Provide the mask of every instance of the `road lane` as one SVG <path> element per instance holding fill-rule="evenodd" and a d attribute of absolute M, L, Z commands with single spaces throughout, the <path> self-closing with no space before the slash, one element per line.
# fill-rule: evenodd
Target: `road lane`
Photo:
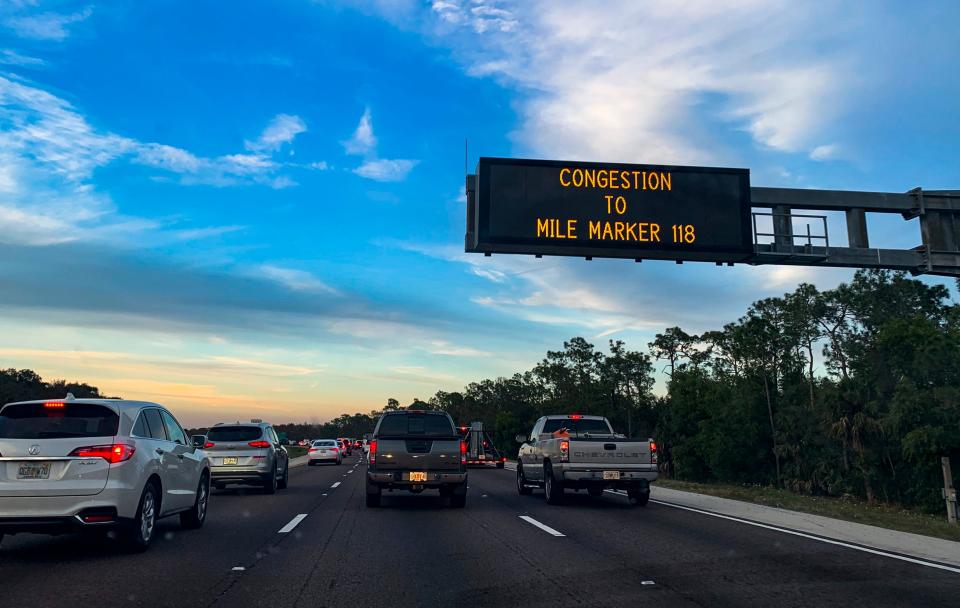
<path fill-rule="evenodd" d="M 518 496 L 515 487 L 515 473 L 508 471 L 498 475 L 491 471 L 471 475 L 471 487 L 502 503 L 504 507 L 530 516 L 566 534 L 570 543 L 569 558 L 585 565 L 580 575 L 592 579 L 617 568 L 636 569 L 638 574 L 697 603 L 710 606 L 765 605 L 831 606 L 846 601 L 875 606 L 956 606 L 960 591 L 960 575 L 734 522 L 656 504 L 641 508 L 630 506 L 624 497 L 606 495 L 596 500 L 585 493 L 568 493 L 567 504 L 559 506 L 546 505 L 542 492 L 536 489 L 532 496 Z"/>
<path fill-rule="evenodd" d="M 108 539 L 76 535 L 50 536 L 25 534 L 5 537 L 0 547 L 0 595 L 6 604 L 45 607 L 74 606 L 91 599 L 114 600 L 121 605 L 139 601 L 145 606 L 182 606 L 184 598 L 212 600 L 220 582 L 237 563 L 238 556 L 254 555 L 270 545 L 278 530 L 298 514 L 306 512 L 323 498 L 322 493 L 357 459 L 351 459 L 341 466 L 291 468 L 289 488 L 271 496 L 264 495 L 257 489 L 231 486 L 222 491 L 214 490 L 210 502 L 207 521 L 201 530 L 181 530 L 177 516 L 158 521 L 155 542 L 145 554 L 124 554 L 116 544 Z"/>

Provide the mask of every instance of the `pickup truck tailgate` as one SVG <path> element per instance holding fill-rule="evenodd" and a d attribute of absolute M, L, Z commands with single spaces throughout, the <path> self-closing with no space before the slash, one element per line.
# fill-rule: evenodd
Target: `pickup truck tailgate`
<path fill-rule="evenodd" d="M 580 465 L 628 465 L 651 464 L 651 455 L 649 442 L 623 439 L 570 439 L 570 463 Z"/>
<path fill-rule="evenodd" d="M 450 438 L 412 438 L 396 439 L 382 438 L 378 440 L 376 462 L 376 469 L 381 470 L 457 470 L 460 466 L 460 437 Z"/>

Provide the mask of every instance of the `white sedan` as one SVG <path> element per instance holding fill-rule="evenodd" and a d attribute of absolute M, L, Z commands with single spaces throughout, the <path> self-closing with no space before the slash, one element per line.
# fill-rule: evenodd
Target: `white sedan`
<path fill-rule="evenodd" d="M 324 439 L 314 441 L 308 451 L 308 465 L 312 466 L 318 464 L 325 462 L 329 462 L 339 465 L 342 463 L 343 453 L 337 439 Z"/>

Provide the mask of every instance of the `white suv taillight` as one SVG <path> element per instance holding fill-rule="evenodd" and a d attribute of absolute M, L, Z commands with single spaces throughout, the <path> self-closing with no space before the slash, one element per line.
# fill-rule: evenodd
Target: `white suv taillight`
<path fill-rule="evenodd" d="M 569 440 L 564 440 L 559 443 L 560 451 L 560 462 L 569 462 Z"/>
<path fill-rule="evenodd" d="M 108 445 L 92 446 L 78 448 L 71 452 L 70 456 L 85 458 L 92 458 L 96 457 L 105 459 L 112 464 L 127 461 L 134 455 L 136 449 L 133 445 L 122 443 L 116 443 Z"/>

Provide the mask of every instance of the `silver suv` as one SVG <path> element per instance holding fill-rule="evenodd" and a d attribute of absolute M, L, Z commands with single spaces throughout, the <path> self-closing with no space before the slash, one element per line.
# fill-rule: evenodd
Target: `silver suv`
<path fill-rule="evenodd" d="M 0 407 L 0 536 L 24 532 L 57 534 L 71 531 L 112 530 L 133 550 L 144 550 L 152 542 L 157 518 L 178 514 L 185 528 L 201 528 L 206 518 L 210 480 L 210 464 L 203 447 L 207 438 L 198 435 L 189 440 L 174 416 L 161 405 L 147 402 L 99 399 L 76 399 L 70 394 L 62 400 L 14 402 Z"/>
<path fill-rule="evenodd" d="M 259 420 L 254 420 L 249 423 L 219 423 L 208 430 L 205 448 L 210 458 L 212 481 L 215 488 L 222 489 L 229 484 L 260 485 L 266 494 L 274 494 L 278 488 L 283 490 L 288 486 L 289 472 L 289 461 L 288 454 L 272 426 Z"/>

